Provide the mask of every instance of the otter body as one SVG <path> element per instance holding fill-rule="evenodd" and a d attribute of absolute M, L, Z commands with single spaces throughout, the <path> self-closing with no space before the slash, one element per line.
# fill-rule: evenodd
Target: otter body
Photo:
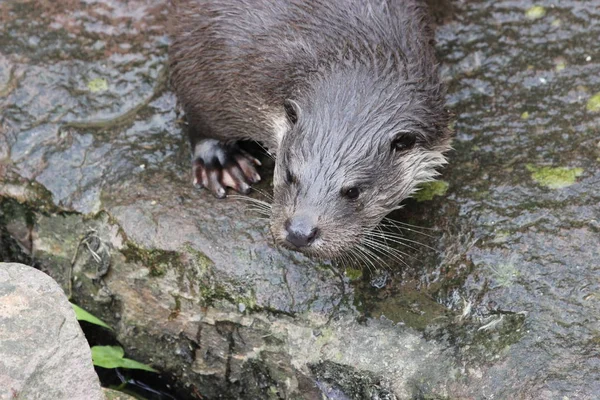
<path fill-rule="evenodd" d="M 187 117 L 192 148 L 194 183 L 208 189 L 218 197 L 225 197 L 227 186 L 245 194 L 260 177 L 255 168 L 259 162 L 237 146 L 236 141 L 249 139 L 264 143 L 277 157 L 274 175 L 274 196 L 271 211 L 271 230 L 279 243 L 311 255 L 327 258 L 335 258 L 354 248 L 361 248 L 372 229 L 422 182 L 430 180 L 436 175 L 436 168 L 446 162 L 443 154 L 449 147 L 448 115 L 444 109 L 444 89 L 439 79 L 427 9 L 423 2 L 414 0 L 175 0 L 175 7 L 171 19 L 170 67 L 172 84 Z"/>

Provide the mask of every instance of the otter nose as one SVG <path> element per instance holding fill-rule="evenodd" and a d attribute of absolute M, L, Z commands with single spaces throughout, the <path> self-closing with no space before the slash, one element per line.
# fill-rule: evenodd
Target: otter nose
<path fill-rule="evenodd" d="M 308 218 L 300 217 L 296 217 L 292 219 L 288 219 L 285 223 L 285 228 L 287 232 L 286 241 L 297 247 L 306 247 L 313 243 L 319 234 L 319 229 L 313 225 Z"/>

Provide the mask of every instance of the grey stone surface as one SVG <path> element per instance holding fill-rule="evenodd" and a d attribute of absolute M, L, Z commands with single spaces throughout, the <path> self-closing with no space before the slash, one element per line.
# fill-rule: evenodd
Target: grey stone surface
<path fill-rule="evenodd" d="M 106 398 L 106 400 L 135 400 L 136 398 L 125 393 L 110 389 L 104 388 L 102 389 Z"/>
<path fill-rule="evenodd" d="M 5 400 L 21 399 L 34 400 L 103 400 L 104 396 L 92 364 L 91 352 L 71 306 L 61 288 L 51 277 L 29 266 L 13 263 L 0 263 L 0 399 Z"/>
<path fill-rule="evenodd" d="M 316 262 L 271 246 L 266 222 L 247 212 L 245 203 L 233 198 L 221 202 L 191 188 L 188 150 L 164 76 L 167 40 L 164 33 L 165 0 L 113 0 L 101 2 L 0 2 L 0 87 L 0 257 L 34 264 L 52 276 L 86 308 L 112 325 L 130 357 L 150 364 L 174 380 L 179 397 L 230 398 L 314 398 L 325 392 L 357 399 L 367 395 L 425 398 L 595 399 L 600 391 L 598 357 L 600 302 L 600 136 L 600 114 L 586 105 L 600 90 L 600 63 L 597 56 L 600 10 L 594 1 L 434 1 L 439 19 L 437 42 L 451 110 L 457 115 L 455 149 L 441 179 L 448 184 L 446 193 L 421 202 L 410 201 L 392 217 L 403 224 L 405 260 L 383 271 L 362 271 Z M 268 179 L 260 188 L 269 192 L 268 169 L 260 172 Z"/>

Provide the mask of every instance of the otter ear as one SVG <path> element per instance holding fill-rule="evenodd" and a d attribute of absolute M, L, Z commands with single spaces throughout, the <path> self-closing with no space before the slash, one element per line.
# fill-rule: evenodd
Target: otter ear
<path fill-rule="evenodd" d="M 392 140 L 391 145 L 391 150 L 394 154 L 394 152 L 402 152 L 410 149 L 414 147 L 417 141 L 416 135 L 407 131 L 403 131 L 396 134 Z"/>
<path fill-rule="evenodd" d="M 284 102 L 284 108 L 286 112 L 287 117 L 290 123 L 293 125 L 296 123 L 301 112 L 299 105 L 295 101 L 290 99 L 286 99 Z"/>

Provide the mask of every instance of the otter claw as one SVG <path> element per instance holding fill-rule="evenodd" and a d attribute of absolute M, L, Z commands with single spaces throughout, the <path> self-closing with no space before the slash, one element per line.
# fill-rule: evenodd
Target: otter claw
<path fill-rule="evenodd" d="M 258 160 L 246 154 L 239 154 L 235 157 L 238 165 L 241 170 L 246 178 L 252 183 L 256 183 L 260 181 L 261 177 L 256 170 L 254 164 L 258 166 L 262 165 Z"/>
<path fill-rule="evenodd" d="M 211 139 L 207 139 L 199 142 L 195 147 L 194 153 L 195 158 L 193 164 L 194 185 L 201 188 L 207 188 L 215 197 L 220 198 L 226 197 L 226 188 L 229 187 L 243 194 L 248 194 L 251 189 L 250 184 L 260 182 L 260 176 L 256 170 L 255 165 L 261 165 L 259 161 L 235 145 L 226 145 L 216 140 Z"/>

